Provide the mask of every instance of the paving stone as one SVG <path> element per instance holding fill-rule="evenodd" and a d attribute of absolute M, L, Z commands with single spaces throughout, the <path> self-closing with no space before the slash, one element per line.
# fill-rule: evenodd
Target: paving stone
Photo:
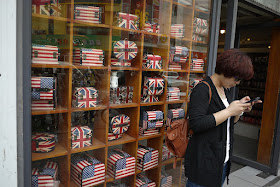
<path fill-rule="evenodd" d="M 232 175 L 233 175 L 248 182 L 252 183 L 256 185 L 263 186 L 268 183 L 269 183 L 269 181 L 260 177 L 258 177 L 252 174 L 248 173 L 249 172 L 245 170 L 245 171 L 241 169 L 242 170 L 239 170 L 231 174 Z"/>
<path fill-rule="evenodd" d="M 240 177 L 238 177 L 231 175 L 229 177 L 229 185 L 226 184 L 226 181 L 223 186 L 224 187 L 261 187 L 252 183 L 239 178 Z"/>

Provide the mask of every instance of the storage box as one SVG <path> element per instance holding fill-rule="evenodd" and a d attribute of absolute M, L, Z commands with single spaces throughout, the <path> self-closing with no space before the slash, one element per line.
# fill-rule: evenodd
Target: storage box
<path fill-rule="evenodd" d="M 120 12 L 118 12 L 116 16 L 117 16 L 117 26 L 123 28 L 137 30 L 139 29 L 139 17 L 136 15 Z"/>
<path fill-rule="evenodd" d="M 160 187 L 172 187 L 172 176 L 164 173 L 164 174 L 161 175 L 161 178 Z"/>
<path fill-rule="evenodd" d="M 97 105 L 98 90 L 97 90 L 93 87 L 78 87 L 74 89 L 73 101 L 73 105 L 74 107 L 83 108 L 96 107 Z"/>
<path fill-rule="evenodd" d="M 143 122 L 141 126 L 144 129 L 146 129 L 159 128 L 163 126 L 163 122 L 164 116 L 162 111 L 158 110 L 156 111 L 144 111 L 143 114 Z"/>
<path fill-rule="evenodd" d="M 145 103 L 154 102 L 159 102 L 159 100 L 158 96 L 151 95 L 147 95 L 142 97 L 142 101 Z"/>
<path fill-rule="evenodd" d="M 78 21 L 88 22 L 91 23 L 100 24 L 101 22 L 101 17 L 102 9 L 101 7 L 89 6 L 80 5 L 76 5 L 74 8 L 74 19 Z"/>
<path fill-rule="evenodd" d="M 173 37 L 184 37 L 185 28 L 184 24 L 172 24 L 171 27 L 170 36 Z"/>
<path fill-rule="evenodd" d="M 177 87 L 167 87 L 167 99 L 166 97 L 167 101 L 181 100 L 180 99 L 180 89 Z"/>
<path fill-rule="evenodd" d="M 72 179 L 78 186 L 83 187 L 89 187 L 95 185 L 100 184 L 105 182 L 105 165 L 95 158 L 90 155 L 86 154 L 82 154 L 84 155 L 74 155 L 71 160 L 71 175 Z"/>
<path fill-rule="evenodd" d="M 140 145 L 138 145 L 137 156 L 137 169 L 144 171 L 148 170 L 158 165 L 158 160 L 159 154 L 158 150 L 156 150 L 153 148 Z"/>
<path fill-rule="evenodd" d="M 192 59 L 192 61 L 191 65 L 190 70 L 195 71 L 204 71 L 204 60 L 202 59 Z"/>
<path fill-rule="evenodd" d="M 166 145 L 163 145 L 162 152 L 162 161 L 169 159 L 172 157 L 173 157 L 173 155 L 168 149 Z"/>
<path fill-rule="evenodd" d="M 173 121 L 185 118 L 185 113 L 184 109 L 180 108 L 176 108 L 178 109 L 172 109 L 168 110 L 167 119 L 167 126 L 171 126 L 170 125 Z"/>
<path fill-rule="evenodd" d="M 111 58 L 111 66 L 118 67 L 131 67 L 131 60 L 119 60 L 115 58 Z"/>
<path fill-rule="evenodd" d="M 162 60 L 161 56 L 157 55 L 154 55 L 148 54 L 144 56 L 143 61 L 143 68 L 152 69 L 162 69 Z"/>
<path fill-rule="evenodd" d="M 58 164 L 54 162 L 48 161 L 43 168 L 33 168 L 32 171 L 32 187 L 54 187 L 57 179 L 58 173 Z"/>
<path fill-rule="evenodd" d="M 204 19 L 196 17 L 195 19 L 194 17 L 193 28 L 193 32 L 200 35 L 208 35 L 208 21 Z"/>
<path fill-rule="evenodd" d="M 182 70 L 182 68 L 181 64 L 176 64 L 178 63 L 174 64 L 169 64 L 169 69 L 172 70 L 170 69 L 175 70 Z"/>
<path fill-rule="evenodd" d="M 118 134 L 110 133 L 109 131 L 108 136 L 108 140 L 110 141 L 120 139 L 122 136 L 122 134 Z"/>
<path fill-rule="evenodd" d="M 60 1 L 58 0 L 32 0 L 32 13 L 35 13 L 50 16 L 61 16 L 62 11 Z"/>
<path fill-rule="evenodd" d="M 85 147 L 93 145 L 92 144 L 92 130 L 87 126 L 76 126 L 71 128 L 71 139 L 72 145 L 71 147 L 72 149 Z"/>
<path fill-rule="evenodd" d="M 109 151 L 108 156 L 108 168 L 107 166 L 108 171 L 109 172 L 107 172 L 109 176 L 115 178 L 113 179 L 118 179 L 126 177 L 135 174 L 135 157 L 134 157 L 123 151 L 118 149 L 113 149 L 115 150 Z"/>
<path fill-rule="evenodd" d="M 42 45 L 32 44 L 32 63 L 35 64 L 58 64 L 59 58 L 59 54 L 60 56 L 59 50 L 57 46 L 46 45 Z"/>
<path fill-rule="evenodd" d="M 55 148 L 55 135 L 50 133 L 34 133 L 36 134 L 32 135 L 32 152 L 43 153 L 49 152 L 54 150 Z"/>
<path fill-rule="evenodd" d="M 73 60 L 74 64 L 76 64 L 88 66 L 104 66 L 104 54 L 103 50 L 99 49 L 94 49 L 80 48 L 76 48 L 78 49 L 74 49 L 73 56 Z"/>
<path fill-rule="evenodd" d="M 163 78 L 157 78 L 145 77 L 143 89 L 143 95 L 162 95 L 164 92 L 164 88 L 165 82 Z"/>
<path fill-rule="evenodd" d="M 170 48 L 170 53 L 174 55 L 177 55 L 187 57 L 189 54 L 189 49 L 187 47 L 179 46 L 175 46 Z"/>
<path fill-rule="evenodd" d="M 121 134 L 127 131 L 130 125 L 130 120 L 129 116 L 122 114 L 118 115 L 117 115 L 111 118 L 110 117 L 109 125 L 110 123 L 109 128 L 109 132 L 115 134 L 115 135 L 120 134 Z"/>
<path fill-rule="evenodd" d="M 152 181 L 144 175 L 142 174 L 138 174 L 136 177 L 136 187 L 156 187 L 156 183 Z"/>
<path fill-rule="evenodd" d="M 119 86 L 121 87 L 114 88 L 110 88 L 110 104 L 132 103 L 133 95 L 133 87 L 129 86 Z"/>
<path fill-rule="evenodd" d="M 124 60 L 131 60 L 135 58 L 137 54 L 138 50 L 137 45 L 132 41 L 125 40 L 121 40 L 119 41 L 114 43 L 113 48 L 113 53 L 117 59 L 121 61 Z"/>
<path fill-rule="evenodd" d="M 139 135 L 144 136 L 149 136 L 156 135 L 160 133 L 159 130 L 159 128 L 143 129 L 145 128 L 139 127 Z"/>
<path fill-rule="evenodd" d="M 56 85 L 56 78 L 52 77 L 31 77 L 31 90 L 32 88 L 31 94 L 32 100 L 50 100 L 54 101 L 56 98 L 55 99 Z"/>
<path fill-rule="evenodd" d="M 144 26 L 144 31 L 155 33 L 159 33 L 159 29 L 160 27 L 158 23 L 152 23 L 146 22 Z"/>

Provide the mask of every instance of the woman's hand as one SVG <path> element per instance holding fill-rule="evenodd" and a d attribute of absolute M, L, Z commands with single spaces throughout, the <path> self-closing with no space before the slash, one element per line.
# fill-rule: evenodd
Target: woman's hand
<path fill-rule="evenodd" d="M 258 101 L 255 101 L 249 104 L 252 104 L 243 111 L 245 112 L 250 112 L 252 109 L 253 105 L 258 103 L 262 103 L 262 101 L 260 100 L 256 100 Z M 240 101 L 240 102 L 244 103 L 248 101 L 250 101 L 250 97 L 248 96 L 243 97 Z"/>
<path fill-rule="evenodd" d="M 229 105 L 230 106 L 225 109 L 229 112 L 230 116 L 237 116 L 241 114 L 243 112 L 253 106 L 252 105 L 251 103 L 244 103 L 242 99 L 242 102 L 241 100 L 237 100 L 235 101 L 234 101 Z M 247 98 L 243 99 L 246 100 L 249 98 Z M 249 99 L 250 100 L 250 97 Z"/>

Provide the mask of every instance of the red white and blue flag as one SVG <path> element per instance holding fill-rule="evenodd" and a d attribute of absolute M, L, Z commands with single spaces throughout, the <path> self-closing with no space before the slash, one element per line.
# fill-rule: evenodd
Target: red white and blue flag
<path fill-rule="evenodd" d="M 142 174 L 138 174 L 136 178 L 136 187 L 156 187 L 156 183 L 152 181 L 144 175 Z"/>
<path fill-rule="evenodd" d="M 187 47 L 179 46 L 173 46 L 175 47 L 171 47 L 170 50 L 171 54 L 183 56 L 188 56 L 189 55 L 189 51 Z"/>
<path fill-rule="evenodd" d="M 100 7 L 90 6 L 77 5 L 75 6 L 74 15 L 74 19 L 78 21 L 88 22 L 91 23 L 100 24 L 101 22 L 101 13 L 102 11 Z"/>
<path fill-rule="evenodd" d="M 175 37 L 184 37 L 185 28 L 184 24 L 172 24 L 171 27 L 170 36 Z"/>
<path fill-rule="evenodd" d="M 159 128 L 143 129 L 145 128 L 139 127 L 139 135 L 144 136 L 150 136 L 159 134 Z"/>
<path fill-rule="evenodd" d="M 31 91 L 32 100 L 53 100 L 54 98 L 54 97 L 55 79 L 52 77 L 32 77 L 31 79 L 31 83 L 32 93 Z"/>
<path fill-rule="evenodd" d="M 119 60 L 115 58 L 111 58 L 111 66 L 124 67 L 131 67 L 131 60 Z"/>
<path fill-rule="evenodd" d="M 122 136 L 122 134 L 114 134 L 109 132 L 108 135 L 108 140 L 110 141 L 120 139 Z"/>
<path fill-rule="evenodd" d="M 158 110 L 159 111 L 145 111 L 143 114 L 143 123 L 142 128 L 146 129 L 157 128 L 158 128 L 163 126 L 163 112 Z"/>
<path fill-rule="evenodd" d="M 158 165 L 158 160 L 159 154 L 158 150 L 153 149 L 153 148 L 140 145 L 138 145 L 137 156 L 137 169 L 144 171 L 148 170 Z"/>
<path fill-rule="evenodd" d="M 182 68 L 181 64 L 175 63 L 177 64 L 170 64 L 169 62 L 169 69 L 172 70 L 182 70 Z"/>
<path fill-rule="evenodd" d="M 127 131 L 130 125 L 130 120 L 129 116 L 122 114 L 115 116 L 111 119 L 110 124 L 110 132 L 112 132 L 114 134 L 121 134 Z"/>
<path fill-rule="evenodd" d="M 162 60 L 161 56 L 157 55 L 153 55 L 149 54 L 145 56 L 144 55 L 143 66 L 144 68 L 151 69 L 162 69 Z"/>
<path fill-rule="evenodd" d="M 142 99 L 144 103 L 155 102 L 159 102 L 159 100 L 158 96 L 150 95 L 146 95 L 142 97 L 144 98 Z"/>
<path fill-rule="evenodd" d="M 54 186 L 54 182 L 57 178 L 58 172 L 58 164 L 54 162 L 47 162 L 43 169 L 40 168 L 40 170 L 37 168 L 33 168 L 32 171 L 32 187 L 52 187 Z"/>
<path fill-rule="evenodd" d="M 172 176 L 166 176 L 162 175 L 161 177 L 161 181 L 160 186 L 163 187 L 172 187 Z"/>
<path fill-rule="evenodd" d="M 202 59 L 192 59 L 191 67 L 190 70 L 195 71 L 203 71 L 204 69 L 204 60 Z"/>
<path fill-rule="evenodd" d="M 117 13 L 118 27 L 129 29 L 138 30 L 139 28 L 139 17 L 136 15 L 125 13 L 119 12 Z"/>
<path fill-rule="evenodd" d="M 183 119 L 185 117 L 185 113 L 184 109 L 180 108 L 176 108 L 178 109 L 172 109 L 168 110 L 167 119 L 167 125 L 169 126 L 171 123 L 172 122 L 175 120 Z"/>
<path fill-rule="evenodd" d="M 97 106 L 97 102 L 98 92 L 94 87 L 79 87 L 81 88 L 76 88 L 74 92 L 74 98 L 75 106 L 79 108 L 84 108 L 95 107 Z"/>
<path fill-rule="evenodd" d="M 33 135 L 32 136 L 32 151 L 35 152 L 49 152 L 55 149 L 55 138 L 54 134 L 46 133 L 37 133 Z"/>
<path fill-rule="evenodd" d="M 144 31 L 155 33 L 159 33 L 159 28 L 160 28 L 159 24 L 155 23 L 145 23 L 144 27 Z"/>
<path fill-rule="evenodd" d="M 74 50 L 74 55 L 73 60 L 75 64 L 77 64 L 87 66 L 104 66 L 104 54 L 103 50 L 99 49 L 92 49 L 82 48 L 78 48 Z"/>
<path fill-rule="evenodd" d="M 138 49 L 136 44 L 132 41 L 124 40 L 120 40 L 114 44 L 114 53 L 115 57 L 119 59 L 120 60 L 131 60 L 136 57 Z"/>
<path fill-rule="evenodd" d="M 73 127 L 72 126 L 71 131 L 72 149 L 78 148 L 85 147 L 92 145 L 92 130 L 87 126 L 75 126 L 77 127 Z"/>
<path fill-rule="evenodd" d="M 177 87 L 168 87 L 167 89 L 167 93 L 166 97 L 167 95 L 167 99 L 168 101 L 179 100 L 180 98 L 180 89 Z"/>
<path fill-rule="evenodd" d="M 162 95 L 164 91 L 164 87 L 165 83 L 164 79 L 160 78 L 151 78 L 145 77 L 144 86 L 143 95 Z"/>
<path fill-rule="evenodd" d="M 46 45 L 42 45 L 32 44 L 32 63 L 43 64 L 58 64 L 59 56 L 59 51 L 57 46 Z"/>

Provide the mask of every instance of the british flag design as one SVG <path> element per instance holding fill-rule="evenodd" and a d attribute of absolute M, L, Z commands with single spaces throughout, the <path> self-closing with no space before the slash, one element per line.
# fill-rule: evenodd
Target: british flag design
<path fill-rule="evenodd" d="M 51 0 L 32 0 L 32 7 L 34 7 L 34 11 L 32 12 L 39 14 L 50 16 L 51 4 Z"/>
<path fill-rule="evenodd" d="M 198 35 L 199 34 L 193 34 L 192 36 L 192 40 L 196 41 L 200 41 L 205 42 L 206 40 L 206 38 Z"/>
<path fill-rule="evenodd" d="M 205 63 L 203 59 L 192 59 L 192 61 L 191 65 L 190 70 L 195 71 L 204 71 L 204 65 Z"/>
<path fill-rule="evenodd" d="M 208 33 L 208 21 L 204 19 L 196 17 L 195 19 L 194 17 L 193 28 L 194 29 L 193 32 L 200 35 L 207 35 Z"/>
<path fill-rule="evenodd" d="M 43 168 L 33 168 L 32 171 L 32 187 L 53 187 L 54 185 L 55 180 L 57 180 L 58 172 L 58 164 L 54 162 L 48 161 Z"/>
<path fill-rule="evenodd" d="M 164 115 L 163 117 L 163 112 L 159 110 L 155 111 L 144 111 L 143 114 L 143 119 L 142 128 L 146 129 L 157 128 L 162 127 L 163 125 L 163 121 Z"/>
<path fill-rule="evenodd" d="M 55 135 L 50 133 L 34 133 L 36 134 L 32 135 L 32 151 L 35 152 L 44 153 L 52 151 L 55 149 Z"/>
<path fill-rule="evenodd" d="M 164 174 L 166 175 L 161 175 L 161 178 L 160 187 L 172 187 L 172 176 L 170 175 Z"/>
<path fill-rule="evenodd" d="M 166 97 L 167 95 L 167 100 L 169 101 L 180 100 L 180 89 L 177 87 L 168 87 L 167 89 L 167 93 Z"/>
<path fill-rule="evenodd" d="M 169 150 L 166 145 L 163 145 L 162 150 L 162 161 L 169 159 L 174 155 L 169 151 Z"/>
<path fill-rule="evenodd" d="M 185 113 L 184 109 L 180 108 L 176 108 L 178 109 L 172 109 L 168 110 L 167 119 L 167 126 L 170 126 L 171 123 L 176 120 L 183 119 L 185 117 Z"/>
<path fill-rule="evenodd" d="M 111 58 L 111 66 L 118 67 L 131 67 L 131 60 L 119 60 L 115 58 Z"/>
<path fill-rule="evenodd" d="M 59 50 L 57 46 L 46 45 L 42 45 L 32 44 L 32 63 L 37 64 L 58 64 L 59 58 L 59 54 L 60 56 Z"/>
<path fill-rule="evenodd" d="M 146 22 L 148 23 L 145 23 L 144 27 L 144 31 L 155 33 L 159 33 L 159 29 L 160 27 L 158 23 L 152 23 Z"/>
<path fill-rule="evenodd" d="M 72 149 L 86 147 L 92 145 L 92 130 L 87 126 L 76 126 L 71 128 L 71 133 Z"/>
<path fill-rule="evenodd" d="M 163 78 L 155 78 L 145 77 L 143 89 L 143 95 L 162 95 L 164 91 L 164 88 L 165 82 Z"/>
<path fill-rule="evenodd" d="M 138 145 L 137 156 L 137 169 L 144 171 L 148 170 L 158 165 L 158 160 L 159 154 L 158 150 L 153 149 L 155 148 L 147 147 L 142 145 Z"/>
<path fill-rule="evenodd" d="M 162 60 L 161 56 L 157 55 L 148 54 L 144 56 L 143 61 L 143 68 L 152 69 L 162 69 Z"/>
<path fill-rule="evenodd" d="M 74 96 L 73 103 L 75 107 L 82 108 L 96 107 L 97 105 L 98 90 L 97 90 L 93 87 L 82 87 L 78 88 L 75 88 L 74 92 Z"/>
<path fill-rule="evenodd" d="M 132 41 L 125 40 L 121 40 L 119 41 L 114 43 L 113 49 L 114 48 L 113 52 L 116 58 L 120 60 L 120 61 L 125 60 L 131 60 L 135 58 L 137 54 L 138 49 L 136 44 Z"/>
<path fill-rule="evenodd" d="M 105 165 L 95 158 L 90 155 L 86 154 L 84 155 L 74 155 L 71 160 L 71 175 L 72 179 L 78 186 L 83 187 L 90 187 L 95 185 L 100 184 L 105 182 Z"/>
<path fill-rule="evenodd" d="M 123 28 L 137 30 L 139 29 L 139 17 L 136 15 L 126 13 L 118 12 L 117 15 L 117 26 Z"/>
<path fill-rule="evenodd" d="M 80 5 L 76 5 L 74 8 L 74 19 L 78 21 L 88 22 L 89 23 L 100 24 L 101 22 L 101 17 L 102 9 L 101 7 L 89 6 Z"/>
<path fill-rule="evenodd" d="M 76 64 L 87 66 L 104 66 L 104 54 L 103 50 L 99 49 L 94 49 L 82 48 L 78 48 L 74 50 L 73 54 L 74 54 L 73 58 L 73 62 Z"/>
<path fill-rule="evenodd" d="M 121 134 L 127 131 L 130 125 L 130 120 L 129 116 L 122 114 L 115 116 L 110 119 L 110 132 L 114 134 Z"/>
<path fill-rule="evenodd" d="M 177 63 L 178 64 L 169 64 L 169 69 L 172 70 L 182 70 L 182 65 Z"/>
<path fill-rule="evenodd" d="M 136 177 L 136 187 L 156 187 L 156 183 L 152 181 L 144 175 L 142 174 L 138 174 Z"/>
<path fill-rule="evenodd" d="M 171 25 L 170 36 L 173 37 L 184 37 L 185 28 L 184 24 L 173 24 Z"/>
<path fill-rule="evenodd" d="M 109 131 L 108 136 L 108 140 L 110 141 L 120 139 L 122 136 L 122 134 L 118 134 L 110 133 Z"/>
<path fill-rule="evenodd" d="M 159 102 L 159 100 L 158 96 L 150 95 L 146 95 L 142 97 L 142 101 L 145 103 L 154 102 Z"/>
<path fill-rule="evenodd" d="M 126 177 L 135 174 L 135 157 L 133 157 L 127 153 L 123 151 L 118 149 L 113 149 L 115 150 L 109 151 L 108 158 L 108 175 L 113 178 L 116 179 L 118 179 Z"/>
<path fill-rule="evenodd" d="M 31 92 L 32 100 L 54 100 L 55 88 L 56 79 L 53 77 L 32 77 L 31 80 L 31 86 L 32 90 Z"/>

